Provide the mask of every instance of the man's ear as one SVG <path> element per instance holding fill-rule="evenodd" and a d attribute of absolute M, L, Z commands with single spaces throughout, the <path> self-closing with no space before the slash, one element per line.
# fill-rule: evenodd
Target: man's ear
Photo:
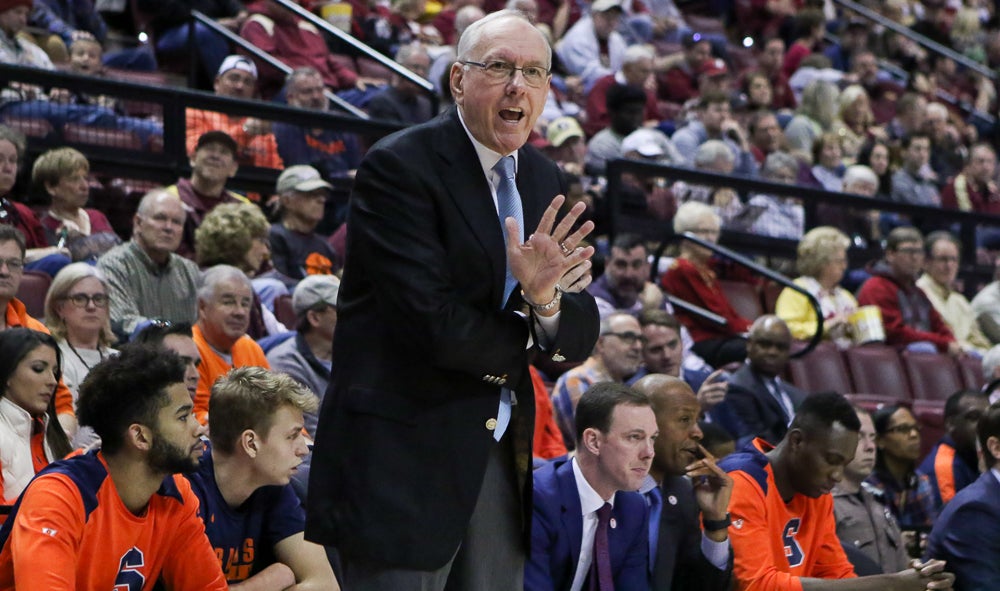
<path fill-rule="evenodd" d="M 456 103 L 460 105 L 464 99 L 464 92 L 463 88 L 464 80 L 465 68 L 463 64 L 456 62 L 452 64 L 449 79 L 449 83 L 452 96 Z"/>
<path fill-rule="evenodd" d="M 139 450 L 148 452 L 151 448 L 153 443 L 153 431 L 144 425 L 137 423 L 131 423 L 126 432 L 126 442 Z"/>
<path fill-rule="evenodd" d="M 584 430 L 581 440 L 581 444 L 593 455 L 599 455 L 602 441 L 602 434 L 598 429 L 590 427 Z"/>
<path fill-rule="evenodd" d="M 988 452 L 993 459 L 993 464 L 1000 462 L 1000 437 L 992 436 L 987 439 L 987 444 Z"/>
<path fill-rule="evenodd" d="M 258 449 L 259 437 L 253 429 L 246 429 L 241 433 L 239 441 L 239 446 L 246 454 L 249 458 L 255 458 L 259 450 Z"/>
<path fill-rule="evenodd" d="M 793 428 L 786 434 L 785 439 L 789 449 L 798 453 L 806 443 L 806 436 L 800 428 Z"/>

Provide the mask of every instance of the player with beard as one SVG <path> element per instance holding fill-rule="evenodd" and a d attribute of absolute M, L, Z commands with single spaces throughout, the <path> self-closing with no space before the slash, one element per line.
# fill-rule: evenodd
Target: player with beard
<path fill-rule="evenodd" d="M 193 404 L 184 382 L 185 365 L 176 354 L 159 348 L 131 345 L 93 368 L 81 386 L 77 412 L 82 424 L 91 426 L 101 439 L 103 448 L 51 464 L 30 483 L 0 531 L 0 589 L 105 589 L 150 590 L 159 580 L 171 591 L 207 591 L 227 589 L 226 582 L 197 513 L 198 501 L 186 479 L 175 473 L 196 471 L 203 448 L 204 429 L 193 416 Z"/>

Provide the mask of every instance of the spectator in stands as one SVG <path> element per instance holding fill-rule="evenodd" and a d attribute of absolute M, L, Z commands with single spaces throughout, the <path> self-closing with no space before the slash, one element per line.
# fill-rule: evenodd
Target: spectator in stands
<path fill-rule="evenodd" d="M 834 192 L 842 192 L 843 186 L 842 178 L 846 168 L 844 161 L 841 143 L 841 135 L 835 132 L 821 134 L 813 143 L 811 161 L 813 165 L 798 179 L 806 186 L 811 186 Z"/>
<path fill-rule="evenodd" d="M 872 277 L 865 282 L 858 293 L 859 305 L 874 305 L 880 308 L 888 345 L 917 351 L 946 352 L 954 357 L 962 354 L 962 347 L 928 298 L 916 285 L 916 279 L 923 266 L 925 249 L 923 236 L 917 229 L 910 227 L 899 227 L 890 232 L 886 241 L 885 257 L 871 268 Z"/>
<path fill-rule="evenodd" d="M 1000 514 L 1000 492 L 998 462 L 1000 458 L 1000 407 L 994 405 L 987 410 L 978 425 L 976 436 L 982 450 L 985 471 L 969 486 L 957 495 L 942 512 L 929 536 L 927 551 L 927 556 L 947 561 L 950 570 L 955 573 L 955 589 L 962 590 L 990 589 L 1000 575 L 1000 566 L 995 558 L 1000 550 L 1000 523 L 997 518 Z"/>
<path fill-rule="evenodd" d="M 907 92 L 897 99 L 896 106 L 896 115 L 887 125 L 886 130 L 890 140 L 894 142 L 899 142 L 913 134 L 923 132 L 927 106 L 927 102 L 924 97 L 914 92 Z"/>
<path fill-rule="evenodd" d="M 828 45 L 824 50 L 824 55 L 830 59 L 832 67 L 844 72 L 849 72 L 852 68 L 854 55 L 868 47 L 870 33 L 868 21 L 860 18 L 850 18 L 841 24 L 838 42 Z"/>
<path fill-rule="evenodd" d="M 606 105 L 610 120 L 609 126 L 595 134 L 587 144 L 586 166 L 588 172 L 601 176 L 605 174 L 607 162 L 622 156 L 621 145 L 624 138 L 642 125 L 647 97 L 643 88 L 634 86 L 616 84 L 607 90 Z"/>
<path fill-rule="evenodd" d="M 224 113 L 188 108 L 186 112 L 187 127 L 186 132 L 186 143 L 189 154 L 194 154 L 200 138 L 208 131 L 223 131 L 234 139 L 237 145 L 237 163 L 250 166 L 281 169 L 284 165 L 278 154 L 276 140 L 271 131 L 271 122 L 251 117 L 233 116 Z M 256 66 L 248 57 L 236 55 L 230 55 L 223 60 L 214 81 L 214 90 L 217 95 L 230 98 L 248 100 L 253 98 L 258 75 Z"/>
<path fill-rule="evenodd" d="M 649 255 L 645 243 L 640 235 L 629 233 L 619 233 L 610 247 L 610 256 L 606 259 L 604 273 L 597 277 L 586 289 L 595 297 L 600 315 L 604 317 L 616 312 L 624 312 L 637 316 L 642 310 L 662 307 L 664 300 L 662 292 L 655 284 L 649 281 L 650 271 Z"/>
<path fill-rule="evenodd" d="M 195 397 L 200 376 L 198 370 L 201 363 L 200 353 L 192 337 L 192 326 L 188 323 L 171 323 L 170 322 L 150 322 L 143 328 L 131 337 L 130 342 L 143 343 L 163 348 L 177 354 L 185 366 L 184 382 L 192 401 Z"/>
<path fill-rule="evenodd" d="M 877 139 L 866 143 L 858 154 L 858 163 L 870 167 L 877 177 L 877 191 L 872 195 L 878 199 L 889 199 L 892 192 L 892 170 L 890 166 L 891 162 L 892 152 L 890 145 L 886 141 Z"/>
<path fill-rule="evenodd" d="M 63 267 L 71 262 L 68 248 L 56 246 L 49 246 L 43 227 L 28 206 L 12 200 L 11 190 L 16 182 L 20 162 L 24 154 L 26 143 L 23 135 L 5 126 L 0 125 L 0 225 L 6 225 L 18 229 L 27 247 L 24 254 L 25 263 L 28 270 L 40 271 L 53 276 Z"/>
<path fill-rule="evenodd" d="M 657 424 L 647 396 L 621 384 L 600 384 L 586 392 L 581 400 L 579 418 L 575 427 L 577 454 L 573 459 L 560 460 L 547 464 L 534 473 L 533 513 L 531 532 L 531 552 L 525 565 L 524 591 L 540 591 L 552 589 L 581 589 L 589 578 L 592 588 L 625 589 L 644 589 L 648 587 L 649 545 L 648 511 L 643 497 L 637 491 L 646 477 L 653 458 Z"/>
<path fill-rule="evenodd" d="M 622 68 L 627 43 L 617 29 L 624 13 L 621 0 L 595 0 L 590 6 L 590 14 L 579 19 L 555 45 L 555 50 L 563 67 L 571 75 L 580 77 L 585 92 L 589 92 L 597 80 L 618 71 Z"/>
<path fill-rule="evenodd" d="M 430 99 L 420 87 L 398 75 L 394 74 L 388 86 L 372 96 L 366 107 L 369 114 L 373 119 L 397 122 L 409 125 L 422 123 L 429 120 L 434 115 Z M 399 47 L 394 60 L 400 65 L 421 77 L 426 77 L 430 66 L 430 59 L 425 47 L 417 42 Z"/>
<path fill-rule="evenodd" d="M 868 411 L 856 406 L 854 408 L 860 422 L 859 438 L 853 460 L 844 467 L 843 478 L 832 490 L 837 537 L 842 545 L 855 548 L 876 563 L 884 573 L 900 572 L 908 567 L 909 560 L 899 526 L 891 512 L 887 510 L 883 493 L 864 482 L 873 471 L 876 461 L 876 434 L 871 415 Z"/>
<path fill-rule="evenodd" d="M 994 148 L 986 143 L 976 143 L 969 151 L 968 162 L 960 173 L 950 179 L 941 192 L 941 205 L 946 208 L 992 214 L 1000 214 L 1000 190 L 995 179 L 997 157 Z"/>
<path fill-rule="evenodd" d="M 578 121 L 572 117 L 560 117 L 550 122 L 546 129 L 546 138 L 549 145 L 545 152 L 565 173 L 583 176 L 587 152 L 587 147 L 583 130 Z"/>
<path fill-rule="evenodd" d="M 642 361 L 642 333 L 638 320 L 631 314 L 618 312 L 602 318 L 600 324 L 600 335 L 591 354 L 584 363 L 568 371 L 559 377 L 553 389 L 552 397 L 558 421 L 568 445 L 573 441 L 573 427 L 577 404 L 584 393 L 595 384 L 605 382 L 613 382 L 622 384 L 638 370 Z"/>
<path fill-rule="evenodd" d="M 853 408 L 840 394 L 820 393 L 807 397 L 783 440 L 774 447 L 759 439 L 719 464 L 735 481 L 729 507 L 733 524 L 729 531 L 735 557 L 734 574 L 739 588 L 794 589 L 800 586 L 839 590 L 898 588 L 914 591 L 929 589 L 949 589 L 954 576 L 943 571 L 945 562 L 932 560 L 898 572 L 855 579 L 854 569 L 837 538 L 831 490 L 839 482 L 856 449 L 860 424 Z"/>
<path fill-rule="evenodd" d="M 293 166 L 288 168 L 279 176 L 276 186 L 280 207 L 280 221 L 271 225 L 269 235 L 271 262 L 291 289 L 295 283 L 309 275 L 330 274 L 335 271 L 334 262 L 338 257 L 323 237 L 315 233 L 315 228 L 323 218 L 325 204 L 332 186 L 322 179 L 318 170 L 308 166 Z"/>
<path fill-rule="evenodd" d="M 226 203 L 250 203 L 247 198 L 226 188 L 227 181 L 235 175 L 238 169 L 237 159 L 238 149 L 236 141 L 229 135 L 222 131 L 213 130 L 203 133 L 198 139 L 190 159 L 192 173 L 190 179 L 182 178 L 166 189 L 169 193 L 179 196 L 187 213 L 180 247 L 177 252 L 190 259 L 194 256 L 195 240 L 195 232 L 201 225 L 206 215 L 219 205 Z"/>
<path fill-rule="evenodd" d="M 792 339 L 791 334 L 785 322 L 776 316 L 766 315 L 758 318 L 750 328 L 746 342 L 747 362 L 729 377 L 729 386 L 721 406 L 726 409 L 728 417 L 736 417 L 730 424 L 724 424 L 737 440 L 737 449 L 755 438 L 771 443 L 781 441 L 807 394 L 780 378 L 786 371 Z"/>
<path fill-rule="evenodd" d="M 752 195 L 748 202 L 748 209 L 758 208 L 762 209 L 750 226 L 750 231 L 758 235 L 799 240 L 802 236 L 805 224 L 804 213 L 800 199 L 790 196 L 776 196 L 758 193 Z M 776 151 L 768 155 L 760 172 L 762 179 L 778 183 L 794 184 L 800 163 L 788 153 Z"/>
<path fill-rule="evenodd" d="M 976 427 L 982 417 L 986 415 L 989 405 L 988 397 L 980 392 L 972 390 L 961 390 L 949 396 L 945 403 L 944 414 L 946 433 L 920 464 L 918 472 L 928 476 L 938 504 L 945 505 L 952 501 L 957 493 L 975 481 L 979 474 L 979 462 L 976 446 Z"/>
<path fill-rule="evenodd" d="M 20 287 L 25 266 L 25 242 L 23 234 L 15 227 L 0 224 L 0 311 L 0 332 L 9 328 L 24 327 L 44 333 L 49 332 L 45 325 L 28 314 L 25 305 L 16 296 Z M 71 437 L 75 434 L 77 424 L 73 406 L 72 394 L 60 380 L 55 398 L 56 410 L 61 424 L 65 432 Z"/>
<path fill-rule="evenodd" d="M 695 392 L 706 420 L 714 420 L 710 413 L 723 399 L 727 390 L 726 370 L 719 369 L 713 372 L 701 361 L 702 366 L 698 367 L 686 360 L 694 355 L 688 353 L 683 337 L 690 338 L 678 320 L 670 312 L 660 309 L 650 309 L 638 314 L 643 337 L 642 353 L 643 357 L 643 365 L 629 381 L 632 385 L 645 376 L 652 374 L 660 374 L 681 379 Z"/>
<path fill-rule="evenodd" d="M 247 17 L 247 12 L 241 0 L 137 0 L 135 7 L 149 18 L 149 24 L 157 53 L 161 56 L 173 58 L 185 56 L 193 51 L 197 52 L 205 76 L 210 79 L 218 70 L 229 50 L 229 45 L 226 39 L 202 23 L 192 20 L 190 14 L 192 9 L 197 9 L 220 25 L 234 32 L 238 31 Z M 189 47 L 192 25 L 195 47 Z"/>
<path fill-rule="evenodd" d="M 961 262 L 961 244 L 956 237 L 945 231 L 936 231 L 927 236 L 925 243 L 925 266 L 923 275 L 917 280 L 916 284 L 928 298 L 965 352 L 981 357 L 990 347 L 990 342 L 980 330 L 977 323 L 970 303 L 960 291 L 955 290 L 956 281 Z"/>
<path fill-rule="evenodd" d="M 740 111 L 749 112 L 765 111 L 773 113 L 772 103 L 773 99 L 773 88 L 767 75 L 759 71 L 754 71 L 746 75 L 743 79 L 741 87 L 742 94 L 740 98 L 745 98 L 745 104 Z"/>
<path fill-rule="evenodd" d="M 932 102 L 927 105 L 925 117 L 924 130 L 931 141 L 930 156 L 928 164 L 936 176 L 935 180 L 939 187 L 943 186 L 946 180 L 958 174 L 966 163 L 968 148 L 965 138 L 952 120 L 952 116 L 947 107 L 940 103 Z"/>
<path fill-rule="evenodd" d="M 664 221 L 671 220 L 677 208 L 677 201 L 665 176 L 659 171 L 644 172 L 628 171 L 621 174 L 622 185 L 619 198 L 620 212 L 625 215 L 649 216 L 653 219 Z M 664 133 L 656 129 L 640 127 L 624 138 L 621 145 L 623 158 L 651 163 L 678 166 L 684 166 L 684 158 Z"/>
<path fill-rule="evenodd" d="M 902 139 L 902 161 L 901 166 L 892 176 L 892 191 L 890 198 L 894 201 L 916 205 L 937 206 L 941 204 L 939 192 L 936 183 L 937 175 L 928 167 L 931 149 L 929 136 L 915 131 Z"/>
<path fill-rule="evenodd" d="M 839 136 L 845 164 L 854 164 L 862 147 L 871 137 L 885 138 L 885 131 L 876 125 L 868 94 L 862 86 L 853 84 L 844 89 L 840 94 L 838 100 L 838 112 L 837 117 L 830 130 Z"/>
<path fill-rule="evenodd" d="M 80 385 L 92 367 L 106 358 L 118 354 L 111 346 L 116 341 L 110 325 L 107 279 L 102 272 L 94 266 L 86 263 L 74 263 L 65 267 L 56 275 L 45 298 L 45 314 L 46 324 L 57 343 L 61 354 L 61 375 L 63 382 L 72 394 L 74 406 L 78 399 Z M 92 429 L 82 426 L 73 437 L 73 446 L 79 448 L 88 446 L 96 440 Z"/>
<path fill-rule="evenodd" d="M 248 16 L 240 29 L 240 36 L 291 68 L 310 67 L 319 72 L 324 84 L 334 90 L 345 90 L 355 88 L 364 91 L 369 83 L 379 83 L 383 81 L 359 77 L 349 57 L 333 54 L 319 30 L 312 24 L 270 0 L 259 0 L 246 3 Z M 261 74 L 259 88 L 263 97 L 269 99 L 279 92 L 284 82 L 280 71 L 257 61 L 258 70 Z"/>
<path fill-rule="evenodd" d="M 276 298 L 289 292 L 282 281 L 271 276 L 261 274 L 269 257 L 269 225 L 266 218 L 257 206 L 249 203 L 223 204 L 210 212 L 196 232 L 196 262 L 203 268 L 219 265 L 230 265 L 243 271 L 253 284 L 253 300 L 249 315 L 249 324 L 246 330 L 251 339 L 257 340 L 267 336 L 287 332 L 287 328 L 275 318 L 272 309 Z"/>
<path fill-rule="evenodd" d="M 357 135 L 326 127 L 309 128 L 282 122 L 275 122 L 273 128 L 279 154 L 286 166 L 307 165 L 319 170 L 325 178 L 335 178 L 352 177 L 360 162 L 361 151 Z M 325 88 L 320 73 L 309 67 L 301 67 L 288 74 L 286 85 L 286 100 L 290 106 L 317 112 L 329 112 L 329 102 L 325 95 Z"/>
<path fill-rule="evenodd" d="M 834 85 L 838 87 L 850 80 L 844 73 L 831 67 L 829 58 L 819 53 L 811 53 L 802 59 L 798 67 L 789 79 L 789 85 L 797 99 L 801 102 L 805 88 L 811 83 L 818 81 L 823 81 Z"/>
<path fill-rule="evenodd" d="M 309 453 L 308 440 L 303 432 L 304 412 L 315 413 L 317 408 L 315 396 L 288 376 L 253 366 L 231 370 L 212 386 L 210 433 L 210 445 L 206 445 L 197 472 L 185 474 L 199 500 L 199 514 L 205 525 L 205 532 L 231 586 L 270 583 L 271 588 L 310 587 L 340 591 L 323 547 L 304 539 L 305 513 L 291 484 L 291 478 Z"/>
<path fill-rule="evenodd" d="M 779 36 L 766 38 L 764 43 L 760 44 L 761 51 L 757 55 L 757 71 L 765 75 L 771 83 L 772 93 L 772 98 L 769 108 L 777 110 L 782 109 L 794 109 L 796 105 L 795 97 L 789 84 L 789 78 L 782 71 L 786 50 L 785 41 Z"/>
<path fill-rule="evenodd" d="M 731 114 L 730 98 L 727 94 L 719 92 L 703 94 L 698 101 L 698 118 L 675 132 L 671 140 L 680 153 L 689 159 L 687 163 L 690 167 L 694 162 L 694 156 L 699 146 L 710 140 L 718 140 L 724 142 L 732 152 L 734 161 L 733 173 L 748 176 L 752 175 L 756 168 L 745 133 Z"/>
<path fill-rule="evenodd" d="M 997 402 L 1000 396 L 997 392 L 997 387 L 1000 386 L 1000 369 L 1000 346 L 993 346 L 984 356 L 982 362 L 982 379 L 985 385 L 982 390 L 984 394 L 989 395 L 989 402 L 992 404 Z"/>
<path fill-rule="evenodd" d="M 869 97 L 873 115 L 877 124 L 882 125 L 892 120 L 896 114 L 896 102 L 904 92 L 903 88 L 887 77 L 884 80 L 879 68 L 878 59 L 872 51 L 866 49 L 858 52 L 853 56 L 850 73 L 857 79 L 857 83 L 864 88 Z"/>
<path fill-rule="evenodd" d="M 102 440 L 102 449 L 75 456 L 31 482 L 9 519 L 0 560 L 0 584 L 7 588 L 19 587 L 54 588 L 114 588 L 116 584 L 162 581 L 170 589 L 220 591 L 228 588 L 197 511 L 199 501 L 179 473 L 197 470 L 205 430 L 191 415 L 191 401 L 183 385 L 184 367 L 176 355 L 145 347 L 129 347 L 119 356 L 96 365 L 80 392 L 81 419 L 95 430 Z"/>
<path fill-rule="evenodd" d="M 650 510 L 649 523 L 651 589 L 703 589 L 709 591 L 723 591 L 731 588 L 732 568 L 731 551 L 728 540 L 728 505 L 732 489 L 732 479 L 716 465 L 715 460 L 700 444 L 702 435 L 698 422 L 702 407 L 690 387 L 675 377 L 650 374 L 633 387 L 649 397 L 656 419 L 658 434 L 655 444 L 655 453 L 649 474 L 639 491 L 646 497 Z"/>
<path fill-rule="evenodd" d="M 1000 343 L 1000 259 L 996 263 L 993 281 L 980 290 L 971 301 L 972 311 L 981 330 L 994 346 Z"/>
<path fill-rule="evenodd" d="M 747 122 L 749 150 L 758 166 L 762 166 L 767 156 L 776 151 L 784 149 L 785 145 L 785 137 L 775 114 L 769 110 L 762 109 L 752 112 Z"/>
<path fill-rule="evenodd" d="M 126 243 L 115 247 L 100 257 L 97 264 L 108 278 L 111 325 L 122 334 L 131 334 L 140 322 L 154 319 L 191 323 L 196 317 L 196 290 L 198 283 L 198 268 L 195 263 L 176 254 L 181 240 L 186 214 L 180 199 L 162 189 L 155 189 L 144 196 L 133 219 L 132 239 Z"/>
<path fill-rule="evenodd" d="M 55 392 L 59 384 L 61 362 L 57 342 L 48 334 L 21 327 L 0 331 L 0 390 L 0 460 L 3 464 L 3 472 L 0 476 L 0 504 L 13 505 L 35 474 L 49 464 L 69 454 L 72 449 L 69 438 L 57 419 L 55 405 Z"/>
<path fill-rule="evenodd" d="M 725 318 L 726 324 L 722 326 L 684 311 L 678 311 L 678 317 L 690 331 L 695 343 L 691 349 L 713 367 L 720 367 L 728 363 L 742 361 L 746 356 L 746 342 L 743 336 L 750 327 L 750 321 L 740 316 L 732 306 L 722 291 L 711 265 L 712 251 L 684 239 L 680 245 L 680 252 L 673 265 L 663 276 L 662 285 L 668 293 L 703 307 Z M 704 240 L 714 243 L 718 240 L 721 224 L 719 216 L 706 204 L 695 202 L 681 204 L 674 218 L 674 231 L 679 234 L 689 232 Z"/>
<path fill-rule="evenodd" d="M 792 20 L 793 37 L 794 41 L 785 53 L 782 68 L 783 73 L 790 77 L 798 68 L 803 59 L 814 51 L 822 41 L 825 33 L 825 18 L 821 9 L 807 8 L 796 13 Z"/>
<path fill-rule="evenodd" d="M 219 378 L 235 367 L 256 366 L 270 369 L 269 364 L 259 345 L 247 335 L 253 299 L 253 292 L 250 280 L 241 269 L 227 265 L 217 265 L 207 270 L 202 277 L 202 283 L 198 291 L 198 320 L 193 329 L 193 337 L 201 357 L 199 368 L 200 377 L 194 403 L 194 413 L 203 424 L 207 422 L 212 385 Z"/>
<path fill-rule="evenodd" d="M 878 450 L 875 469 L 866 482 L 882 492 L 888 507 L 904 532 L 904 537 L 909 538 L 908 545 L 917 541 L 905 532 L 932 526 L 940 510 L 940 506 L 928 477 L 916 470 L 920 457 L 921 442 L 920 425 L 910 410 L 904 406 L 892 404 L 882 406 L 872 414 L 877 437 L 876 442 Z"/>
<path fill-rule="evenodd" d="M 332 346 L 337 319 L 337 299 L 340 282 L 335 275 L 315 275 L 303 279 L 295 289 L 292 303 L 297 319 L 296 334 L 267 353 L 267 359 L 273 371 L 286 373 L 307 388 L 321 403 L 329 383 L 332 367 Z M 305 412 L 305 428 L 311 438 L 315 438 L 317 417 L 316 410 Z"/>
<path fill-rule="evenodd" d="M 798 157 L 807 161 L 811 161 L 813 143 L 824 133 L 830 131 L 835 119 L 839 91 L 835 85 L 821 80 L 816 80 L 807 84 L 804 90 L 795 115 L 784 129 L 789 149 Z"/>
<path fill-rule="evenodd" d="M 820 226 L 811 230 L 802 237 L 797 248 L 797 268 L 800 275 L 794 282 L 818 299 L 823 317 L 823 337 L 833 340 L 841 348 L 847 348 L 851 343 L 848 318 L 857 308 L 857 302 L 851 293 L 839 285 L 847 266 L 847 250 L 851 240 L 834 226 Z M 776 315 L 786 322 L 793 337 L 800 340 L 809 340 L 815 334 L 818 324 L 815 311 L 804 296 L 786 287 L 777 298 L 775 309 Z"/>
<path fill-rule="evenodd" d="M 683 59 L 665 70 L 662 74 L 658 75 L 657 83 L 659 99 L 681 104 L 699 96 L 697 78 L 704 64 L 713 55 L 710 40 L 698 34 L 692 34 L 683 37 L 682 44 L 684 50 Z M 658 65 L 662 66 L 662 58 Z"/>
<path fill-rule="evenodd" d="M 822 203 L 817 206 L 817 219 L 823 220 L 826 225 L 837 227 L 847 234 L 853 243 L 863 248 L 876 243 L 881 239 L 880 222 L 880 213 L 875 210 L 862 210 L 844 207 L 838 203 Z M 879 178 L 870 167 L 858 164 L 846 167 L 843 176 L 843 192 L 866 197 L 875 197 L 879 189 Z M 884 145 L 880 145 L 879 150 L 884 149 Z"/>
<path fill-rule="evenodd" d="M 121 242 L 105 215 L 98 210 L 84 208 L 89 198 L 89 162 L 82 153 L 72 148 L 65 147 L 48 151 L 39 156 L 32 168 L 32 183 L 42 189 L 51 199 L 51 204 L 40 220 L 48 242 L 68 249 L 74 261 L 96 262 L 97 258 Z"/>
<path fill-rule="evenodd" d="M 468 4 L 469 0 L 459 0 L 459 3 L 466 3 L 454 12 L 454 26 L 452 30 L 455 39 L 448 43 L 448 47 L 443 49 L 432 58 L 432 64 L 427 77 L 434 85 L 438 94 L 443 96 L 447 89 L 447 73 L 450 69 L 451 64 L 455 61 L 457 41 L 468 26 L 487 15 L 483 9 L 474 3 Z M 518 4 L 534 6 L 537 15 L 537 4 L 532 0 L 508 0 L 508 5 L 514 5 Z M 445 31 L 440 31 L 447 41 L 449 34 Z M 508 6 L 513 9 L 525 10 L 516 6 Z M 439 18 L 448 12 L 443 11 L 439 14 Z"/>
<path fill-rule="evenodd" d="M 76 41 L 82 37 L 88 37 L 98 44 L 103 44 L 107 41 L 108 27 L 99 11 L 91 0 L 39 0 L 34 6 L 29 22 L 32 26 L 45 29 L 58 40 L 63 56 L 69 47 L 71 52 Z M 132 70 L 151 71 L 156 70 L 156 61 L 151 49 L 144 45 L 137 47 L 129 47 L 112 52 L 103 57 L 104 63 L 111 67 Z"/>
<path fill-rule="evenodd" d="M 388 5 L 378 4 L 374 5 L 367 12 L 361 26 L 363 30 L 359 37 L 374 49 L 389 57 L 394 56 L 402 46 L 415 42 L 436 46 L 442 44 L 441 34 L 430 24 L 422 25 L 420 20 L 426 12 L 427 4 L 426 0 L 399 0 Z"/>
<path fill-rule="evenodd" d="M 676 181 L 671 189 L 677 201 L 682 204 L 693 201 L 711 205 L 727 228 L 736 226 L 741 230 L 747 230 L 747 224 L 740 225 L 738 218 L 745 210 L 739 196 L 732 188 L 724 186 L 690 184 L 685 181 Z M 735 161 L 732 150 L 729 145 L 719 140 L 708 140 L 698 146 L 694 154 L 694 169 L 730 176 L 734 171 Z"/>
<path fill-rule="evenodd" d="M 650 45 L 631 45 L 624 51 L 621 69 L 597 79 L 587 95 L 585 130 L 591 136 L 610 125 L 610 117 L 607 109 L 606 98 L 607 91 L 614 85 L 628 85 L 645 89 L 646 98 L 644 122 L 654 122 L 660 120 L 655 90 L 651 89 L 649 84 L 653 69 L 654 51 Z"/>

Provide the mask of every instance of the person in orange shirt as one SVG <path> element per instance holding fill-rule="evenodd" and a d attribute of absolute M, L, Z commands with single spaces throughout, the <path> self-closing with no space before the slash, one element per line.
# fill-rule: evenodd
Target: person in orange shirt
<path fill-rule="evenodd" d="M 256 366 L 271 369 L 269 364 L 260 346 L 246 334 L 250 320 L 250 311 L 253 301 L 252 285 L 243 271 L 228 265 L 217 265 L 204 272 L 202 285 L 198 292 L 198 320 L 193 329 L 193 336 L 202 360 L 198 368 L 199 381 L 194 402 L 194 412 L 202 424 L 207 424 L 209 403 L 211 389 L 216 380 L 235 367 Z"/>
<path fill-rule="evenodd" d="M 944 571 L 944 561 L 914 562 L 912 567 L 899 572 L 858 578 L 837 536 L 831 490 L 843 477 L 845 467 L 852 461 L 856 451 L 860 422 L 852 406 L 843 396 L 829 392 L 808 396 L 797 411 L 788 432 L 775 447 L 758 438 L 718 464 L 733 477 L 734 485 L 729 506 L 730 520 L 729 535 L 734 554 L 734 575 L 739 591 L 882 591 L 886 589 L 913 591 L 951 588 L 955 576 Z"/>
<path fill-rule="evenodd" d="M 149 591 L 161 581 L 170 591 L 222 591 L 229 588 L 198 514 L 198 501 L 185 477 L 175 473 L 196 471 L 205 444 L 200 440 L 205 431 L 192 415 L 192 402 L 184 384 L 184 364 L 176 354 L 157 348 L 129 345 L 119 355 L 96 365 L 82 385 L 79 402 L 80 418 L 102 438 L 102 448 L 51 464 L 31 481 L 0 531 L 0 589 L 63 591 L 91 589 Z"/>
<path fill-rule="evenodd" d="M 4 310 L 0 317 L 0 331 L 16 327 L 24 327 L 48 334 L 49 330 L 44 324 L 29 315 L 24 304 L 15 297 L 19 289 L 25 265 L 26 241 L 21 231 L 12 226 L 0 224 L 0 310 Z M 59 378 L 55 394 L 55 408 L 58 420 L 67 436 L 72 438 L 76 431 L 77 426 L 72 393 Z"/>
<path fill-rule="evenodd" d="M 54 397 L 60 373 L 60 357 L 56 341 L 47 334 L 20 327 L 0 332 L 0 431 L 0 504 L 12 505 L 36 473 L 53 461 L 60 459 L 71 452 L 71 444 L 55 416 Z"/>
<path fill-rule="evenodd" d="M 212 131 L 222 131 L 232 137 L 238 145 L 237 162 L 241 165 L 278 169 L 284 168 L 283 162 L 277 151 L 277 142 L 271 130 L 270 122 L 250 117 L 232 116 L 219 112 L 194 109 L 187 109 L 186 147 L 189 154 L 194 155 L 200 137 L 205 133 Z M 220 96 L 248 100 L 254 98 L 258 76 L 256 67 L 250 58 L 237 55 L 229 55 L 223 62 L 214 81 L 214 92 Z"/>

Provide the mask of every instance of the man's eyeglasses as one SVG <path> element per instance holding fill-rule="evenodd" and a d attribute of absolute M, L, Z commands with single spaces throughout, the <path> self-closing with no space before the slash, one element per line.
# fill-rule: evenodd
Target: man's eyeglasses
<path fill-rule="evenodd" d="M 20 258 L 10 258 L 8 259 L 0 259 L 0 268 L 2 268 L 5 264 L 10 272 L 21 272 L 24 268 L 24 260 Z"/>
<path fill-rule="evenodd" d="M 95 305 L 93 306 L 100 308 L 107 307 L 109 300 L 108 296 L 104 294 L 91 294 L 78 293 L 65 296 L 65 299 L 73 303 L 76 307 L 83 308 L 87 307 L 91 301 Z"/>
<path fill-rule="evenodd" d="M 484 63 L 465 60 L 467 61 L 460 61 L 463 65 L 480 67 L 486 75 L 486 76 L 497 81 L 506 81 L 512 78 L 515 71 L 521 71 L 524 80 L 527 85 L 535 87 L 540 87 L 545 83 L 549 75 L 549 70 L 541 66 L 527 65 L 528 66 L 517 67 L 508 62 L 500 61 L 492 61 Z"/>
<path fill-rule="evenodd" d="M 604 333 L 604 336 L 613 336 L 621 340 L 626 344 L 630 346 L 635 344 L 636 342 L 645 343 L 646 339 L 640 334 L 631 331 L 627 332 L 618 333 L 612 332 Z"/>
<path fill-rule="evenodd" d="M 911 433 L 915 432 L 919 434 L 921 430 L 921 426 L 918 424 L 902 424 L 886 428 L 886 434 L 893 434 L 908 435 Z"/>

